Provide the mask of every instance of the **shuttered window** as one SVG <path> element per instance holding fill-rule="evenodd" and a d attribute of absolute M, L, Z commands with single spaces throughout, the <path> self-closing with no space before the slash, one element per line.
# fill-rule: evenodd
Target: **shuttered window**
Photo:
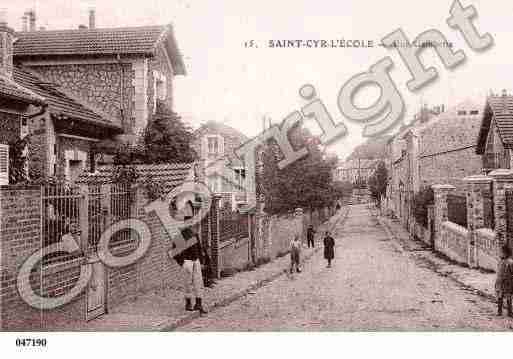
<path fill-rule="evenodd" d="M 7 185 L 9 181 L 9 146 L 4 144 L 0 144 L 0 185 Z"/>

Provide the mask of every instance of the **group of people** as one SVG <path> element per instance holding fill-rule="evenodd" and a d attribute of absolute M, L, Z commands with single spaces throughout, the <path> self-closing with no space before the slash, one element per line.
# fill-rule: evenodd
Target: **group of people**
<path fill-rule="evenodd" d="M 290 252 L 291 258 L 290 273 L 301 272 L 300 265 L 300 260 L 301 250 L 302 244 L 299 235 L 295 235 L 293 239 L 290 244 Z M 324 247 L 324 257 L 327 261 L 327 267 L 330 268 L 331 267 L 331 263 L 334 258 L 334 252 L 335 242 L 329 231 L 326 231 L 323 241 Z M 311 224 L 307 229 L 307 244 L 308 248 L 314 248 L 315 244 L 314 237 L 316 232 Z"/>
<path fill-rule="evenodd" d="M 202 245 L 198 233 L 189 227 L 181 231 L 185 240 L 194 240 L 195 244 L 173 257 L 184 270 L 186 274 L 184 285 L 185 297 L 185 311 L 199 311 L 201 315 L 207 313 L 202 302 L 202 296 L 203 288 L 212 286 L 214 283 L 212 273 L 210 273 L 210 267 L 208 251 Z M 299 236 L 296 235 L 290 244 L 291 262 L 290 272 L 301 272 L 300 264 L 301 250 L 302 245 Z M 331 267 L 331 263 L 334 258 L 334 252 L 335 242 L 329 231 L 326 231 L 323 241 L 324 247 L 324 256 L 328 263 L 327 268 Z M 315 232 L 314 228 L 310 225 L 307 230 L 307 239 L 308 247 L 314 248 L 315 243 L 314 238 Z"/>

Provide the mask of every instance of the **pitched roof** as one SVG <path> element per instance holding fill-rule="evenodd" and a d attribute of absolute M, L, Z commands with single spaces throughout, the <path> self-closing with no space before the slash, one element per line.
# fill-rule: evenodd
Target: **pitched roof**
<path fill-rule="evenodd" d="M 80 29 L 44 31 L 20 32 L 15 34 L 16 40 L 14 44 L 14 56 L 19 57 L 46 56 L 55 56 L 90 55 L 94 56 L 111 55 L 134 55 L 155 56 L 158 44 L 163 43 L 168 53 L 176 74 L 185 76 L 185 66 L 178 49 L 171 24 L 162 26 L 150 26 L 94 29 Z"/>
<path fill-rule="evenodd" d="M 505 148 L 513 148 L 513 96 L 507 95 L 502 95 L 498 96 L 491 96 L 487 98 L 485 113 L 485 115 L 481 123 L 477 144 L 476 153 L 479 154 L 483 154 L 485 150 L 486 140 L 491 124 L 492 119 L 494 120 L 501 139 Z"/>
<path fill-rule="evenodd" d="M 206 124 L 201 125 L 198 129 L 194 131 L 194 136 L 200 136 L 206 132 L 212 133 L 213 132 L 236 138 L 243 142 L 247 141 L 248 137 L 246 136 L 240 131 L 230 126 L 223 123 L 211 120 L 204 123 Z"/>
<path fill-rule="evenodd" d="M 50 112 L 55 115 L 63 115 L 63 116 L 105 127 L 116 129 L 120 129 L 120 126 L 111 121 L 106 115 L 97 113 L 98 112 L 84 105 L 58 89 L 58 85 L 46 83 L 35 75 L 16 67 L 13 70 L 13 79 L 20 85 L 28 89 L 37 96 L 44 98 Z"/>
<path fill-rule="evenodd" d="M 155 182 L 160 184 L 165 193 L 169 192 L 178 186 L 189 180 L 192 180 L 194 176 L 194 163 L 177 163 L 175 164 L 145 165 L 135 165 L 138 177 L 136 181 L 137 184 L 142 184 L 150 178 Z M 100 184 L 103 183 L 111 183 L 114 172 L 114 167 L 110 165 L 108 166 L 99 166 L 96 173 L 83 173 L 79 178 L 77 182 L 82 183 Z"/>
<path fill-rule="evenodd" d="M 32 91 L 19 85 L 13 80 L 6 77 L 0 76 L 0 97 L 4 97 L 24 102 L 29 104 L 40 105 L 44 103 L 44 99 Z"/>

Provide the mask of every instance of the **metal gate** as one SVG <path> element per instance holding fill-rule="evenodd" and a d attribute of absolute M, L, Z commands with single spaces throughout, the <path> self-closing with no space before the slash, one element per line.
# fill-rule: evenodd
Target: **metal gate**
<path fill-rule="evenodd" d="M 513 243 L 513 189 L 506 189 L 505 193 L 506 203 L 506 237 L 505 239 L 507 244 L 510 245 Z"/>
<path fill-rule="evenodd" d="M 88 265 L 92 266 L 92 276 L 86 291 L 86 320 L 91 320 L 106 313 L 107 282 L 105 265 L 99 260 L 97 253 L 97 247 L 102 234 L 110 225 L 118 221 L 129 218 L 135 213 L 134 198 L 129 185 L 121 184 L 90 184 L 78 185 L 65 182 L 43 185 L 41 190 L 42 206 L 41 222 L 42 226 L 42 244 L 43 248 L 62 241 L 62 236 L 71 235 L 80 246 L 81 252 L 71 254 L 64 251 L 47 254 L 43 258 L 43 265 L 47 265 L 64 262 L 84 256 Z M 109 244 L 110 249 L 136 242 L 128 229 L 115 234 Z"/>

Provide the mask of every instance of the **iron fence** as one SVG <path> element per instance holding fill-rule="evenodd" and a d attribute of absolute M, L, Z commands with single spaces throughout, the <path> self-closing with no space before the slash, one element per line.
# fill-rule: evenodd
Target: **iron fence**
<path fill-rule="evenodd" d="M 80 202 L 83 198 L 79 187 L 75 185 L 67 183 L 58 183 L 41 186 L 41 198 L 42 204 L 41 221 L 42 227 L 41 231 L 42 237 L 42 244 L 43 252 L 46 247 L 56 244 L 59 246 L 62 242 L 62 237 L 67 234 L 72 236 L 76 241 L 80 236 Z M 43 256 L 43 265 L 48 265 L 58 262 L 72 259 L 80 255 L 78 252 L 76 255 L 65 252 L 67 251 L 54 251 Z"/>

